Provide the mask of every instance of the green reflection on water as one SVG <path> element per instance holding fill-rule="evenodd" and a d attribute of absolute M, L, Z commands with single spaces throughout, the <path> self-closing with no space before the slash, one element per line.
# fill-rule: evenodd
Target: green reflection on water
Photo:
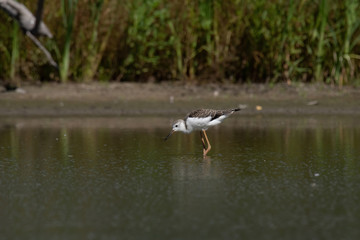
<path fill-rule="evenodd" d="M 276 118 L 256 116 L 230 119 L 221 126 L 207 131 L 213 148 L 208 159 L 201 158 L 201 144 L 198 132 L 189 135 L 175 134 L 166 142 L 162 141 L 170 129 L 165 119 L 149 119 L 145 122 L 138 119 L 68 119 L 51 124 L 55 119 L 34 119 L 27 123 L 21 120 L 0 125 L 0 203 L 2 207 L 0 218 L 0 231 L 4 237 L 22 239 L 75 239 L 94 238 L 157 239 L 161 238 L 192 239 L 279 238 L 288 237 L 305 239 L 310 238 L 342 239 L 359 237 L 360 211 L 360 174 L 360 129 L 355 119 L 348 117 L 320 118 Z M 164 127 L 156 125 L 160 121 Z"/>

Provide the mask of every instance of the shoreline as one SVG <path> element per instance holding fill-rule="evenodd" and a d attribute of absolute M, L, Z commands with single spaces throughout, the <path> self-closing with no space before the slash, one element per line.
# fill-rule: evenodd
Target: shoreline
<path fill-rule="evenodd" d="M 62 84 L 47 83 L 38 86 L 30 85 L 21 87 L 18 91 L 10 92 L 0 91 L 0 117 L 59 117 L 76 116 L 81 117 L 104 116 L 164 116 L 168 115 L 175 116 L 182 116 L 191 110 L 198 108 L 226 108 L 239 107 L 243 108 L 242 114 L 249 115 L 263 114 L 270 115 L 360 115 L 360 88 L 348 86 L 341 89 L 321 84 L 295 84 L 291 85 L 283 84 L 268 85 L 262 84 L 230 84 L 184 85 L 177 83 L 118 83 Z"/>

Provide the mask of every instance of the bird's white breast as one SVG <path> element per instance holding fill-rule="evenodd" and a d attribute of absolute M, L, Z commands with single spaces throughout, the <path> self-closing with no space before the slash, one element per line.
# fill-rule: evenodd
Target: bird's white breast
<path fill-rule="evenodd" d="M 186 123 L 188 128 L 192 128 L 190 129 L 195 130 L 207 129 L 209 126 L 210 121 L 211 123 L 211 116 L 204 118 L 190 118 L 192 117 L 187 118 Z"/>

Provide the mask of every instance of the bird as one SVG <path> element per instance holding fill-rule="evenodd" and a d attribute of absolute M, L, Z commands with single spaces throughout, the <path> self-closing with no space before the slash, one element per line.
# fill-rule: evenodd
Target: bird
<path fill-rule="evenodd" d="M 20 26 L 25 32 L 29 31 L 29 32 L 33 31 L 35 26 L 36 26 L 36 18 L 32 13 L 25 5 L 14 0 L 0 0 L 0 8 L 1 8 L 13 18 L 18 21 L 18 22 Z M 51 39 L 53 36 L 49 29 L 45 24 L 43 21 L 40 21 L 38 28 L 35 35 L 40 35 L 45 36 Z"/>
<path fill-rule="evenodd" d="M 4 10 L 10 17 L 16 20 L 25 34 L 33 41 L 36 46 L 42 50 L 51 65 L 58 69 L 58 64 L 55 62 L 50 53 L 41 43 L 36 36 L 45 36 L 51 39 L 53 38 L 53 36 L 49 29 L 41 19 L 44 0 L 38 0 L 38 9 L 36 18 L 29 9 L 25 5 L 14 0 L 0 0 L 0 9 Z"/>
<path fill-rule="evenodd" d="M 209 141 L 207 136 L 206 131 L 209 127 L 217 125 L 221 123 L 225 119 L 234 113 L 241 110 L 240 108 L 234 108 L 232 109 L 221 110 L 207 109 L 199 109 L 192 111 L 186 115 L 185 119 L 180 119 L 176 120 L 174 124 L 172 125 L 172 129 L 169 134 L 165 137 L 164 141 L 166 141 L 173 133 L 178 131 L 189 134 L 193 131 L 198 130 L 200 131 L 200 135 L 203 148 L 203 157 L 206 158 L 207 154 L 211 149 L 211 145 Z"/>

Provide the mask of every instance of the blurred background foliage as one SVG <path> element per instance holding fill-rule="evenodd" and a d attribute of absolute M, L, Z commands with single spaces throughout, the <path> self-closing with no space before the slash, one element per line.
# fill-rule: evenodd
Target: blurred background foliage
<path fill-rule="evenodd" d="M 62 0 L 58 1 L 45 1 L 43 19 L 54 35 L 54 40 L 41 39 L 59 64 L 59 71 L 49 65 L 41 52 L 20 31 L 4 12 L 0 12 L 0 79 L 19 79 L 23 82 L 56 81 L 60 82 L 119 81 L 170 81 L 179 80 L 185 82 L 201 81 L 206 82 L 260 82 L 265 83 L 288 82 L 322 82 L 339 85 L 360 83 L 360 0 L 225 0 Z M 21 0 L 32 12 L 36 11 L 36 1 L 30 0 Z"/>

